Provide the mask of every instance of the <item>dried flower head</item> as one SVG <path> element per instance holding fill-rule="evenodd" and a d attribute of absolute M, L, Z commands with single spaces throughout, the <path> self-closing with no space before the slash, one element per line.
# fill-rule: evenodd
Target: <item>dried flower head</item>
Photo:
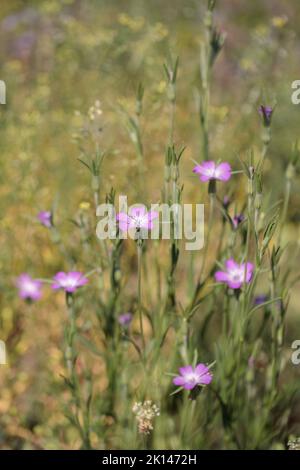
<path fill-rule="evenodd" d="M 300 450 L 300 439 L 299 437 L 288 441 L 288 449 L 291 450 Z"/>
<path fill-rule="evenodd" d="M 94 121 L 97 117 L 102 115 L 102 113 L 103 113 L 101 108 L 101 104 L 99 100 L 96 100 L 93 106 L 90 107 L 88 111 L 88 116 L 90 120 L 90 121 Z"/>
<path fill-rule="evenodd" d="M 99 144 L 102 138 L 103 131 L 104 125 L 103 116 L 103 112 L 101 106 L 101 102 L 97 99 L 94 104 L 88 109 L 87 113 L 82 115 L 80 113 L 79 115 L 81 118 L 81 125 L 79 129 L 79 133 L 74 134 L 75 139 L 84 139 L 89 137 L 93 143 Z"/>
<path fill-rule="evenodd" d="M 140 434 L 146 434 L 146 435 L 150 434 L 153 429 L 153 421 L 155 417 L 160 415 L 160 411 L 157 405 L 155 405 L 151 400 L 147 400 L 143 402 L 136 402 L 133 407 L 132 411 L 136 416 L 138 428 Z"/>

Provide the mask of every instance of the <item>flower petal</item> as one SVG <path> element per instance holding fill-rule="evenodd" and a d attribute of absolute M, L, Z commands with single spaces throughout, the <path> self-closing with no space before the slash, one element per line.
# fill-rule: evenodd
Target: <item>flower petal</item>
<path fill-rule="evenodd" d="M 227 260 L 225 264 L 227 271 L 234 271 L 239 269 L 239 264 L 235 262 L 233 258 L 231 258 Z"/>
<path fill-rule="evenodd" d="M 198 385 L 194 382 L 187 382 L 183 385 L 186 390 L 191 390 L 197 386 Z"/>
<path fill-rule="evenodd" d="M 130 219 L 128 215 L 129 214 L 123 213 L 125 212 L 121 212 L 116 215 L 116 216 L 117 221 L 126 222 L 128 221 L 128 224 Z"/>
<path fill-rule="evenodd" d="M 188 366 L 181 367 L 180 366 L 179 371 L 182 376 L 184 376 L 188 374 L 192 374 L 194 371 L 193 367 L 190 365 L 186 365 Z"/>
<path fill-rule="evenodd" d="M 202 175 L 201 174 L 200 179 L 202 182 L 206 182 L 212 179 L 212 177 L 208 175 Z"/>
<path fill-rule="evenodd" d="M 173 378 L 173 384 L 177 386 L 182 386 L 185 384 L 185 380 L 184 377 L 180 376 L 175 376 L 177 377 Z"/>
<path fill-rule="evenodd" d="M 204 364 L 203 363 L 199 363 L 196 367 L 195 370 L 197 374 L 202 375 L 208 372 L 209 371 L 208 367 Z"/>
<path fill-rule="evenodd" d="M 227 283 L 228 283 L 228 286 L 232 289 L 238 289 L 242 286 L 243 282 L 239 281 L 232 281 L 229 279 Z"/>
<path fill-rule="evenodd" d="M 252 263 L 248 262 L 246 263 L 241 264 L 241 268 L 243 271 L 244 274 L 246 269 L 246 282 L 249 283 L 252 277 L 254 266 Z"/>
<path fill-rule="evenodd" d="M 133 217 L 141 217 L 145 215 L 146 213 L 146 207 L 144 206 L 138 206 L 130 208 L 129 213 L 130 216 Z"/>
<path fill-rule="evenodd" d="M 212 374 L 208 372 L 207 373 L 201 376 L 200 379 L 199 383 L 207 385 L 208 384 L 212 381 Z"/>
<path fill-rule="evenodd" d="M 213 178 L 214 176 L 214 172 L 216 167 L 214 161 L 203 161 L 201 164 L 197 165 L 193 168 L 193 172 L 197 174 L 199 174 L 209 179 Z"/>
<path fill-rule="evenodd" d="M 217 271 L 214 276 L 215 276 L 215 280 L 218 282 L 227 282 L 228 280 L 228 273 L 223 271 Z"/>
<path fill-rule="evenodd" d="M 147 215 L 148 216 L 148 220 L 151 221 L 159 217 L 159 212 L 155 211 L 149 211 Z"/>
<path fill-rule="evenodd" d="M 217 165 L 215 172 L 215 176 L 217 180 L 218 179 L 222 181 L 228 181 L 231 177 L 231 167 L 228 162 L 224 162 Z"/>

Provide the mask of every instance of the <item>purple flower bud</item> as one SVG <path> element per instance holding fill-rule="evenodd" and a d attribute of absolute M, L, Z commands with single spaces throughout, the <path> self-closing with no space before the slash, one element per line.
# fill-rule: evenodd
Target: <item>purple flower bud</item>
<path fill-rule="evenodd" d="M 129 326 L 132 320 L 132 314 L 128 312 L 128 313 L 121 314 L 118 319 L 119 324 L 125 328 Z"/>
<path fill-rule="evenodd" d="M 232 220 L 233 226 L 235 230 L 236 230 L 243 221 L 244 219 L 244 215 L 242 214 L 238 214 L 240 215 L 235 215 Z"/>
<path fill-rule="evenodd" d="M 261 105 L 259 108 L 259 113 L 262 117 L 263 119 L 263 123 L 265 127 L 269 127 L 270 126 L 273 112 L 274 111 L 272 107 L 268 106 Z"/>
<path fill-rule="evenodd" d="M 261 294 L 257 296 L 254 299 L 254 305 L 260 305 L 269 300 L 268 296 L 265 294 Z"/>
<path fill-rule="evenodd" d="M 230 196 L 224 196 L 223 201 L 223 206 L 226 211 L 229 207 L 231 203 L 231 201 L 229 197 Z"/>

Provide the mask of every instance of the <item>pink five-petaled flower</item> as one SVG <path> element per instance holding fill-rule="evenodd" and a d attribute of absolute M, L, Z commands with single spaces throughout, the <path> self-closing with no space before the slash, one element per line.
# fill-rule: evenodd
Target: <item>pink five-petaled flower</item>
<path fill-rule="evenodd" d="M 129 214 L 122 212 L 118 213 L 116 217 L 119 225 L 119 229 L 124 232 L 126 232 L 131 229 L 140 230 L 140 229 L 153 230 L 153 220 L 159 216 L 158 212 L 152 211 L 147 212 L 145 206 L 140 206 L 138 207 L 134 207 L 129 209 Z"/>
<path fill-rule="evenodd" d="M 194 368 L 193 366 L 189 365 L 179 368 L 180 375 L 176 376 L 173 380 L 173 384 L 184 388 L 187 390 L 191 390 L 198 385 L 208 385 L 212 380 L 212 375 L 209 370 L 209 368 L 204 364 L 200 363 Z"/>
<path fill-rule="evenodd" d="M 59 272 L 54 276 L 52 286 L 53 289 L 62 289 L 68 293 L 72 293 L 76 291 L 80 287 L 86 284 L 89 280 L 80 272 L 75 271 L 71 271 L 66 273 L 64 272 Z"/>
<path fill-rule="evenodd" d="M 41 288 L 42 284 L 41 281 L 36 280 L 32 279 L 30 275 L 29 275 L 25 273 L 19 276 L 17 280 L 16 284 L 19 290 L 19 294 L 20 298 L 28 300 L 32 300 L 35 301 L 40 299 L 42 294 L 41 293 Z"/>
<path fill-rule="evenodd" d="M 40 211 L 37 217 L 41 224 L 46 227 L 50 229 L 53 225 L 52 218 L 52 213 L 49 211 Z"/>
<path fill-rule="evenodd" d="M 224 271 L 217 271 L 215 274 L 215 278 L 217 282 L 221 282 L 225 283 L 232 289 L 238 289 L 242 286 L 244 282 L 249 283 L 251 280 L 254 267 L 252 263 L 249 262 L 240 264 L 236 263 L 232 258 L 227 260 L 225 264 L 226 270 Z"/>
<path fill-rule="evenodd" d="M 200 181 L 206 182 L 211 180 L 215 180 L 228 181 L 231 177 L 231 166 L 226 162 L 221 163 L 217 164 L 213 161 L 203 161 L 201 164 L 197 165 L 193 168 L 193 172 L 200 175 Z"/>

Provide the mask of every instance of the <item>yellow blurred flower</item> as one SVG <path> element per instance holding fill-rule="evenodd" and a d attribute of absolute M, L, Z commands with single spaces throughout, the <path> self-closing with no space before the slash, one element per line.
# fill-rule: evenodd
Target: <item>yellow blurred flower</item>
<path fill-rule="evenodd" d="M 213 116 L 221 121 L 222 121 L 227 117 L 229 109 L 225 106 L 221 106 L 219 107 L 212 107 L 211 110 Z"/>
<path fill-rule="evenodd" d="M 140 31 L 144 26 L 146 20 L 142 17 L 137 17 L 133 18 L 128 15 L 125 13 L 121 13 L 118 17 L 118 22 L 124 26 L 126 26 L 133 31 L 136 32 Z"/>
<path fill-rule="evenodd" d="M 79 208 L 83 210 L 87 210 L 89 209 L 91 205 L 90 203 L 86 201 L 82 201 L 79 205 Z"/>
<path fill-rule="evenodd" d="M 60 12 L 63 5 L 61 5 L 60 1 L 56 0 L 50 0 L 40 5 L 40 9 L 45 13 L 52 14 L 58 13 Z"/>
<path fill-rule="evenodd" d="M 242 58 L 240 62 L 240 65 L 243 70 L 248 71 L 253 71 L 255 68 L 255 66 L 252 60 L 248 58 Z"/>
<path fill-rule="evenodd" d="M 287 24 L 288 20 L 287 16 L 283 15 L 284 16 L 276 16 L 272 18 L 272 24 L 274 27 L 279 29 L 284 27 Z"/>
<path fill-rule="evenodd" d="M 156 40 L 158 41 L 163 39 L 169 35 L 167 28 L 161 23 L 159 22 L 155 24 L 152 30 L 152 34 L 154 35 L 154 40 Z"/>
<path fill-rule="evenodd" d="M 260 24 L 255 28 L 255 32 L 259 37 L 263 38 L 267 36 L 268 32 L 269 31 L 267 26 L 264 24 Z"/>
<path fill-rule="evenodd" d="M 160 84 L 158 84 L 156 89 L 158 93 L 164 93 L 166 89 L 167 85 L 166 81 L 163 80 L 158 83 Z"/>

